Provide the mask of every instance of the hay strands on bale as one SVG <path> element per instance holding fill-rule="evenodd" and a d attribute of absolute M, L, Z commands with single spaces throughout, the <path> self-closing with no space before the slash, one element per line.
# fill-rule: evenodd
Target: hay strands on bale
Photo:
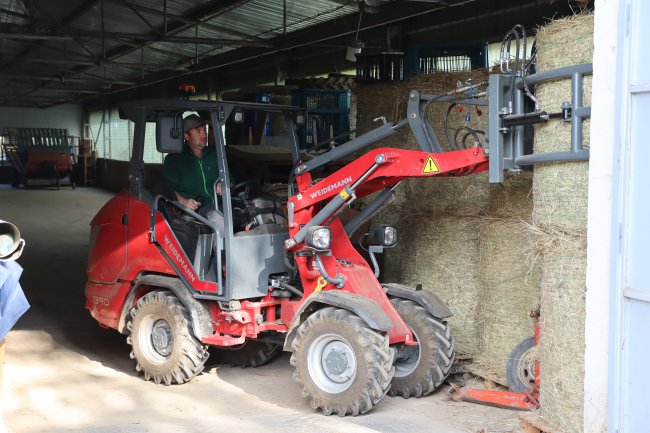
<path fill-rule="evenodd" d="M 540 367 L 538 362 L 535 366 L 535 379 L 531 390 L 525 390 L 521 392 L 516 392 L 499 390 L 468 388 L 463 389 L 457 385 L 452 383 L 447 393 L 454 401 L 462 401 L 487 405 L 509 409 L 530 411 L 539 408 L 539 387 Z M 540 323 L 539 318 L 539 309 L 530 313 L 536 319 L 535 328 L 535 345 L 539 344 Z"/>

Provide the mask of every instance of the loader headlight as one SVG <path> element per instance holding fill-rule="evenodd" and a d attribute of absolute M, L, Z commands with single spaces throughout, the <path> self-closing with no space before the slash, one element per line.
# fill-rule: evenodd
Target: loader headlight
<path fill-rule="evenodd" d="M 374 240 L 382 246 L 389 247 L 395 245 L 397 242 L 397 230 L 395 227 L 388 225 L 380 225 L 375 229 L 374 234 Z"/>
<path fill-rule="evenodd" d="M 313 226 L 308 229 L 306 235 L 305 241 L 307 246 L 316 250 L 322 251 L 329 250 L 331 243 L 331 231 L 329 227 L 319 226 Z"/>

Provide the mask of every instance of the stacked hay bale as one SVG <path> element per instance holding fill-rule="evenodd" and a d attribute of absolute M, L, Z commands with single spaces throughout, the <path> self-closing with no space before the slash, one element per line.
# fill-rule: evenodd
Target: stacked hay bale
<path fill-rule="evenodd" d="M 357 85 L 353 91 L 356 108 L 357 118 L 356 123 L 359 128 L 358 136 L 380 125 L 371 121 L 382 116 L 395 123 L 406 118 L 409 92 L 414 89 L 429 94 L 444 94 L 456 88 L 458 82 L 463 83 L 468 80 L 478 82 L 487 80 L 488 70 L 477 70 L 472 72 L 438 73 L 418 76 L 408 80 L 378 84 Z M 462 195 L 467 198 L 463 205 L 470 205 L 471 201 L 476 199 L 475 192 L 485 198 L 487 189 L 486 182 L 475 180 L 471 176 L 457 179 L 442 179 L 441 182 L 457 185 L 454 191 L 439 187 L 437 183 L 421 179 L 412 179 L 407 181 L 400 188 L 404 190 L 404 194 L 398 193 L 398 200 L 394 203 L 393 210 L 402 206 L 401 200 L 406 200 L 408 196 L 419 201 L 420 197 L 412 194 L 422 194 L 425 208 L 432 208 L 442 205 L 454 205 L 452 198 Z M 453 131 L 462 126 L 468 126 L 474 129 L 485 130 L 487 121 L 487 109 L 479 108 L 486 114 L 477 115 L 475 107 L 464 107 L 464 111 L 471 110 L 470 121 L 466 121 L 465 113 L 453 112 L 449 118 L 449 129 Z M 429 106 L 428 117 L 444 151 L 451 150 L 445 137 L 444 122 L 448 104 L 434 103 Z M 406 149 L 420 149 L 418 144 L 409 127 L 405 126 L 397 130 L 395 134 L 377 143 L 376 147 L 392 147 Z M 440 202 L 427 204 L 431 195 L 426 192 L 430 189 L 446 195 L 447 199 Z M 480 185 L 484 192 L 480 194 L 473 185 Z M 482 201 L 480 207 L 484 206 L 487 201 Z"/>
<path fill-rule="evenodd" d="M 509 355 L 518 344 L 534 333 L 534 322 L 528 314 L 539 306 L 540 266 L 535 251 L 535 238 L 529 230 L 532 211 L 532 177 L 530 173 L 506 175 L 503 184 L 490 185 L 484 173 L 464 178 L 428 180 L 429 185 L 422 184 L 421 188 L 406 189 L 407 206 L 402 209 L 400 221 L 404 228 L 398 256 L 401 261 L 401 279 L 408 284 L 422 283 L 425 288 L 438 293 L 449 306 L 454 315 L 449 321 L 458 354 L 472 356 L 475 360 L 472 371 L 483 377 L 487 377 L 506 385 L 506 367 Z"/>
<path fill-rule="evenodd" d="M 401 186 L 397 199 L 374 222 L 395 223 L 402 236 L 398 248 L 388 251 L 384 260 L 384 281 L 401 281 L 408 284 L 422 283 L 424 288 L 436 292 L 449 305 L 454 315 L 449 320 L 457 354 L 473 356 L 476 361 L 475 371 L 505 384 L 507 357 L 524 338 L 532 335 L 534 325 L 528 313 L 539 305 L 539 270 L 531 265 L 530 257 L 533 246 L 530 234 L 521 221 L 531 222 L 532 206 L 532 176 L 528 174 L 507 176 L 504 184 L 490 185 L 486 172 L 466 177 L 430 179 L 410 179 Z M 384 113 L 405 112 L 408 92 L 413 89 L 432 94 L 445 93 L 471 77 L 475 82 L 487 79 L 487 70 L 470 73 L 452 73 L 425 75 L 406 82 L 372 86 L 359 86 L 355 89 L 358 103 L 359 123 Z M 449 111 L 449 127 L 452 131 L 468 124 L 474 129 L 484 129 L 487 116 L 487 108 L 463 106 L 463 111 Z M 427 114 L 444 150 L 452 150 L 444 135 L 444 122 L 449 104 L 433 103 Z M 378 145 L 406 148 L 418 148 L 410 130 L 406 135 L 394 136 Z M 471 122 L 466 122 L 466 114 L 469 109 Z"/>
<path fill-rule="evenodd" d="M 536 165 L 534 175 L 508 176 L 502 185 L 489 186 L 485 174 L 453 179 L 408 180 L 388 212 L 376 219 L 395 223 L 403 234 L 400 246 L 387 254 L 385 281 L 402 281 L 413 284 L 421 282 L 426 289 L 436 291 L 450 306 L 455 315 L 450 321 L 459 353 L 475 355 L 478 372 L 504 378 L 507 358 L 518 343 L 533 333 L 534 324 L 528 313 L 541 303 L 541 338 L 538 356 L 541 363 L 541 414 L 550 423 L 569 433 L 581 431 L 582 419 L 584 360 L 584 295 L 585 291 L 587 190 L 588 162 Z M 539 71 L 592 61 L 593 15 L 581 14 L 570 18 L 554 21 L 539 30 L 537 37 Z M 416 89 L 430 93 L 444 93 L 466 78 L 449 73 L 445 80 L 437 73 L 406 82 L 356 87 L 359 125 L 382 114 L 396 121 L 405 115 L 408 90 Z M 535 126 L 535 154 L 569 150 L 570 125 L 558 120 Z M 570 79 L 537 85 L 536 94 L 543 110 L 556 113 L 571 94 Z M 448 104 L 432 104 L 429 115 L 444 150 L 448 150 L 442 126 Z M 417 147 L 414 137 L 404 129 L 379 145 L 411 149 Z M 591 104 L 591 79 L 584 82 L 585 107 Z M 589 124 L 586 120 L 583 130 L 583 147 L 588 148 Z"/>
<path fill-rule="evenodd" d="M 454 338 L 456 353 L 475 356 L 479 351 L 479 330 L 477 318 L 478 299 L 481 288 L 479 278 L 478 244 L 479 240 L 479 217 L 460 217 L 441 214 L 432 216 L 424 214 L 412 214 L 403 219 L 408 226 L 400 243 L 403 259 L 401 269 L 404 283 L 412 285 L 422 283 L 424 288 L 440 295 L 454 314 L 449 321 L 451 331 Z"/>
<path fill-rule="evenodd" d="M 398 192 L 396 201 L 374 221 L 396 224 L 403 235 L 399 248 L 388 251 L 384 260 L 384 281 L 402 281 L 408 284 L 422 283 L 425 289 L 438 293 L 455 314 L 449 321 L 458 354 L 475 356 L 479 362 L 478 370 L 485 375 L 505 377 L 506 358 L 518 343 L 534 331 L 527 313 L 538 305 L 538 273 L 532 272 L 527 261 L 531 243 L 525 229 L 514 230 L 520 218 L 530 222 L 532 202 L 530 195 L 531 175 L 508 176 L 504 184 L 489 186 L 487 173 L 458 178 L 416 179 L 407 180 Z M 444 73 L 422 76 L 406 82 L 372 86 L 360 86 L 356 88 L 359 115 L 371 118 L 381 115 L 381 107 L 386 113 L 405 111 L 408 92 L 412 89 L 434 94 L 445 93 L 470 77 L 479 82 L 486 79 L 487 71 L 477 71 L 471 74 Z M 450 111 L 449 128 L 453 130 L 466 125 L 466 111 L 470 110 L 473 129 L 485 128 L 486 113 L 479 116 L 477 112 L 487 109 L 464 106 L 464 112 Z M 445 150 L 451 150 L 444 133 L 444 120 L 449 105 L 433 103 L 428 113 L 432 126 Z M 394 136 L 379 145 L 406 148 L 418 148 L 414 138 L 408 129 L 406 135 Z M 380 106 L 386 100 L 393 101 L 393 106 Z M 492 256 L 483 263 L 481 256 Z M 487 335 L 482 331 L 487 325 Z M 513 297 L 513 292 L 522 294 Z"/>
<path fill-rule="evenodd" d="M 532 175 L 528 173 L 516 175 L 506 175 L 502 184 L 491 185 L 490 206 L 480 226 L 479 239 L 479 277 L 482 289 L 479 298 L 478 315 L 480 334 L 480 353 L 475 359 L 473 372 L 483 377 L 488 377 L 503 385 L 507 384 L 506 369 L 508 359 L 514 348 L 525 339 L 534 334 L 534 322 L 529 313 L 539 306 L 539 288 L 541 276 L 540 267 L 535 255 L 535 240 L 529 231 L 532 209 L 532 199 L 530 195 L 532 184 Z"/>
<path fill-rule="evenodd" d="M 535 167 L 533 222 L 538 232 L 538 248 L 542 256 L 541 332 L 539 350 L 539 358 L 541 366 L 540 387 L 541 414 L 549 423 L 568 433 L 581 432 L 583 423 L 584 338 L 585 294 L 588 161 L 539 165 Z M 542 71 L 582 63 L 591 63 L 593 54 L 593 14 L 583 13 L 569 18 L 553 21 L 538 30 L 537 36 L 538 58 L 538 70 Z M 535 153 L 568 151 L 571 135 L 570 125 L 562 122 L 551 122 L 535 127 Z M 536 93 L 542 108 L 550 113 L 558 110 L 571 94 L 570 79 L 537 85 Z M 585 106 L 591 105 L 591 76 L 584 81 Z M 586 120 L 583 132 L 583 146 L 589 148 L 589 124 Z"/>
<path fill-rule="evenodd" d="M 386 250 L 383 259 L 384 263 L 383 282 L 398 281 L 410 284 L 422 283 L 424 288 L 438 293 L 450 306 L 455 315 L 449 321 L 454 336 L 457 353 L 473 355 L 479 353 L 479 339 L 476 312 L 480 287 L 478 279 L 478 217 L 489 205 L 489 187 L 486 173 L 460 178 L 409 179 L 396 190 L 396 200 L 373 220 L 373 224 L 388 223 L 395 224 L 403 236 L 397 248 Z M 487 70 L 459 73 L 440 73 L 420 76 L 403 82 L 357 86 L 354 91 L 357 99 L 358 126 L 382 115 L 393 121 L 405 119 L 409 92 L 414 89 L 431 94 L 443 94 L 455 89 L 458 82 L 472 78 L 475 82 L 487 79 Z M 434 103 L 429 106 L 428 117 L 444 150 L 450 150 L 444 135 L 444 118 L 448 105 Z M 465 120 L 465 113 L 451 112 L 449 124 L 451 130 L 468 125 L 475 129 L 484 129 L 487 118 L 487 109 L 485 115 L 478 116 L 474 107 L 463 107 L 472 110 L 470 122 Z M 403 127 L 394 135 L 377 144 L 381 147 L 394 147 L 408 149 L 420 149 L 408 127 Z"/>

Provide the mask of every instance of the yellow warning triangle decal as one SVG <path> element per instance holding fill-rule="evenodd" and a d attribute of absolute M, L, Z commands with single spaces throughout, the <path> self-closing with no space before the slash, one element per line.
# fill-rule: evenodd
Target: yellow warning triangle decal
<path fill-rule="evenodd" d="M 436 163 L 431 155 L 429 155 L 426 161 L 422 170 L 422 173 L 425 174 L 431 173 L 438 172 L 440 171 Z"/>

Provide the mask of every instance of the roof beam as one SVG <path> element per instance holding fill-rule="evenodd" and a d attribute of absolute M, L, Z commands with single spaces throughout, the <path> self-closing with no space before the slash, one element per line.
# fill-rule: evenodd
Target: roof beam
<path fill-rule="evenodd" d="M 231 36 L 253 41 L 268 42 L 264 39 L 225 27 L 216 25 L 206 22 L 201 22 L 202 27 L 223 33 Z M 163 17 L 165 15 L 169 18 L 192 26 L 196 24 L 196 21 L 176 14 L 166 13 L 160 10 L 140 5 L 131 5 L 136 9 L 144 13 Z M 115 2 L 119 0 L 111 0 Z"/>
<path fill-rule="evenodd" d="M 120 0 L 122 4 L 126 6 L 128 8 L 135 14 L 156 34 L 160 34 L 156 27 L 151 24 L 133 5 L 126 0 Z"/>
<path fill-rule="evenodd" d="M 38 18 L 33 18 L 23 13 L 14 11 L 4 8 L 0 8 L 0 13 L 10 16 L 11 16 L 23 19 L 27 21 L 33 20 L 35 22 L 47 23 L 48 21 Z"/>
<path fill-rule="evenodd" d="M 97 62 L 80 60 L 68 60 L 33 58 L 24 58 L 16 62 L 41 64 L 60 65 L 71 67 L 78 66 L 95 66 L 99 67 L 105 65 L 110 65 L 137 70 L 145 69 L 150 70 L 172 69 L 175 67 L 169 64 L 133 63 L 126 62 L 104 61 Z"/>
<path fill-rule="evenodd" d="M 84 94 L 100 94 L 101 92 L 97 90 L 74 88 L 76 89 L 64 88 L 55 88 L 49 87 L 51 88 L 37 89 L 39 94 L 42 92 L 47 93 L 68 93 L 77 95 Z M 12 90 L 17 91 L 35 91 L 34 87 L 25 86 L 21 87 L 12 87 Z"/>
<path fill-rule="evenodd" d="M 74 78 L 62 76 L 58 77 L 54 76 L 21 74 L 0 73 L 0 78 L 7 78 L 31 81 L 42 81 L 63 83 L 67 82 L 74 83 L 101 83 L 121 85 L 129 86 L 130 85 L 135 85 L 136 83 L 128 81 L 124 81 L 105 79 L 103 77 L 93 76 L 93 78 Z"/>
<path fill-rule="evenodd" d="M 155 42 L 214 45 L 230 45 L 270 48 L 274 47 L 268 42 L 264 41 L 253 41 L 238 39 L 231 39 L 177 36 L 165 34 L 149 34 L 103 31 L 81 30 L 76 30 L 68 29 L 62 32 L 57 32 L 53 29 L 45 27 L 35 27 L 24 25 L 4 23 L 0 23 L 0 37 L 8 39 L 32 39 L 51 40 L 77 40 L 78 38 L 113 39 L 123 39 L 141 41 L 148 43 Z"/>

